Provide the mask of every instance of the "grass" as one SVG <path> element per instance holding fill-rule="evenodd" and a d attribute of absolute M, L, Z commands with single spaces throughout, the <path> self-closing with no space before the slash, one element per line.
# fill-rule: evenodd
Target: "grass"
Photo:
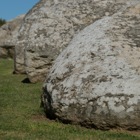
<path fill-rule="evenodd" d="M 103 131 L 91 129 L 90 130 L 79 126 L 67 125 L 57 122 L 48 120 L 45 116 L 43 111 L 40 107 L 40 99 L 42 83 L 32 84 L 27 84 L 20 82 L 27 76 L 23 75 L 14 75 L 12 74 L 13 66 L 13 62 L 12 60 L 8 60 L 0 59 L 0 140 L 140 140 L 140 134 L 139 132 L 133 133 L 135 132 L 120 131 L 114 130 L 116 131 Z"/>

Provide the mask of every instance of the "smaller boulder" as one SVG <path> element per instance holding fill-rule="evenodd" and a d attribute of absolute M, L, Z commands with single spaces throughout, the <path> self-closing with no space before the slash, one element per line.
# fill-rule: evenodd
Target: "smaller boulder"
<path fill-rule="evenodd" d="M 14 48 L 17 41 L 17 37 L 18 31 L 19 29 L 24 16 L 25 15 L 21 15 L 10 21 L 9 21 L 2 26 L 0 28 L 0 58 L 6 58 L 11 57 L 9 58 L 14 58 Z"/>

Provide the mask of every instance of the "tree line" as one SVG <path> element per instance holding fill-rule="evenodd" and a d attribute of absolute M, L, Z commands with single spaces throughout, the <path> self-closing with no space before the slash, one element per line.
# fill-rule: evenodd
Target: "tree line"
<path fill-rule="evenodd" d="M 6 20 L 1 18 L 0 19 L 0 26 L 1 26 L 6 23 Z"/>

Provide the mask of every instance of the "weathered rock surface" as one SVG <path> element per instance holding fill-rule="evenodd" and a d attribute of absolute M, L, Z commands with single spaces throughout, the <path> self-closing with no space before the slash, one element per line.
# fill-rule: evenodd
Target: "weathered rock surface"
<path fill-rule="evenodd" d="M 0 58 L 14 58 L 14 46 L 0 46 Z"/>
<path fill-rule="evenodd" d="M 20 72 L 22 67 L 24 70 L 24 64 L 25 62 L 25 67 L 28 77 L 31 82 L 36 82 L 44 79 L 48 72 L 53 62 L 61 51 L 68 45 L 70 41 L 74 34 L 78 33 L 78 32 L 98 19 L 99 19 L 106 15 L 110 16 L 120 9 L 126 4 L 127 0 L 76 0 L 41 0 L 26 16 L 23 25 L 20 30 L 19 42 L 16 48 L 16 61 L 15 59 L 16 68 L 15 68 L 17 72 Z M 24 52 L 25 49 L 25 54 Z"/>
<path fill-rule="evenodd" d="M 77 35 L 74 38 L 66 49 L 58 57 L 44 85 L 44 95 L 43 99 L 44 105 L 47 115 L 53 118 L 57 118 L 65 122 L 80 124 L 89 127 L 93 127 L 103 129 L 118 128 L 118 127 L 131 130 L 136 129 L 140 129 L 140 0 L 128 2 L 128 7 L 111 16 L 106 16 L 87 27 Z"/>
<path fill-rule="evenodd" d="M 13 58 L 14 56 L 14 47 L 17 41 L 17 37 L 18 31 L 20 27 L 21 23 L 23 19 L 24 15 L 20 15 L 22 16 L 19 16 L 16 18 L 10 21 L 9 21 L 0 28 L 0 58 L 5 58 L 9 57 Z"/>

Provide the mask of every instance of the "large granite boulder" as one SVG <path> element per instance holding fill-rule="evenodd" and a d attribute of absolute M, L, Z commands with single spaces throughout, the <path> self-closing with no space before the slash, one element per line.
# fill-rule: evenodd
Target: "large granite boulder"
<path fill-rule="evenodd" d="M 72 37 L 81 30 L 95 21 L 101 18 L 106 15 L 110 16 L 120 9 L 126 4 L 127 0 L 83 0 L 42 0 L 32 8 L 27 14 L 20 30 L 19 35 L 19 39 L 18 44 L 16 47 L 15 71 L 20 72 L 26 69 L 26 72 L 31 82 L 43 81 L 47 74 L 53 62 L 60 53 L 69 43 Z M 25 68 L 23 67 L 25 63 Z"/>
<path fill-rule="evenodd" d="M 48 116 L 52 118 L 57 118 L 64 122 L 79 124 L 88 127 L 92 127 L 101 129 L 122 128 L 132 130 L 140 129 L 140 0 L 134 0 L 121 10 L 112 16 L 106 16 L 87 27 L 74 37 L 67 48 L 60 54 L 52 68 L 44 85 L 44 94 L 42 100 L 44 103 L 45 110 Z"/>
<path fill-rule="evenodd" d="M 19 16 L 12 20 L 7 22 L 7 23 L 0 27 L 0 58 L 5 58 L 9 57 L 13 58 L 14 56 L 14 47 L 17 41 L 18 30 L 19 30 L 21 23 L 23 19 L 24 15 L 20 15 L 22 16 Z"/>

